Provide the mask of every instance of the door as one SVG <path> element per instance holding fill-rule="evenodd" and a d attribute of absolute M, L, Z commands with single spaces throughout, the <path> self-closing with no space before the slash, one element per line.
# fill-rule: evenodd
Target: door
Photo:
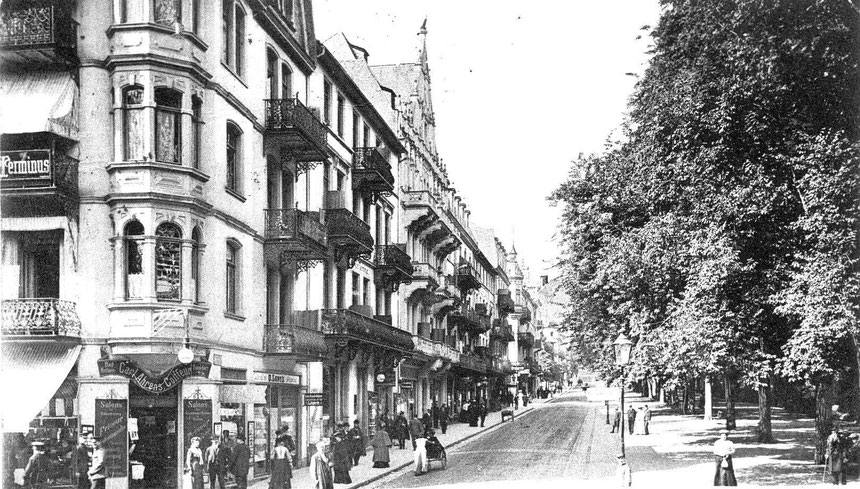
<path fill-rule="evenodd" d="M 21 261 L 21 284 L 20 296 L 24 298 L 59 298 L 60 288 L 60 267 L 59 242 L 54 242 L 31 244 L 25 241 L 22 246 Z"/>
<path fill-rule="evenodd" d="M 139 438 L 129 456 L 129 460 L 142 463 L 144 467 L 144 479 L 131 481 L 131 488 L 150 489 L 175 489 L 177 485 L 178 466 L 177 453 L 178 431 L 177 427 L 178 411 L 178 391 L 157 395 L 147 393 L 132 384 L 129 388 L 130 403 L 129 408 L 129 417 L 137 419 Z"/>

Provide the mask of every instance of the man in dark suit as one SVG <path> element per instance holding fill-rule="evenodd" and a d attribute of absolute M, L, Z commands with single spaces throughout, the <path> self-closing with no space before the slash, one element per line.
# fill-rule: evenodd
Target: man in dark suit
<path fill-rule="evenodd" d="M 213 438 L 210 447 L 207 448 L 204 455 L 204 459 L 209 476 L 210 484 L 211 489 L 215 489 L 216 479 L 218 480 L 220 489 L 225 489 L 225 480 L 231 457 L 230 450 L 226 445 L 222 444 L 218 438 Z"/>
<path fill-rule="evenodd" d="M 77 477 L 77 489 L 89 489 L 91 485 L 87 473 L 89 469 L 90 460 L 89 449 L 86 442 L 86 437 L 80 436 L 78 445 L 76 448 L 74 457 L 75 469 Z"/>
<path fill-rule="evenodd" d="M 416 439 L 423 436 L 424 430 L 424 425 L 420 419 L 415 414 L 412 419 L 409 423 L 409 428 L 408 428 L 411 440 L 412 440 L 413 450 L 417 449 L 416 448 Z"/>
<path fill-rule="evenodd" d="M 239 434 L 236 438 L 236 444 L 232 451 L 230 462 L 230 471 L 235 477 L 238 489 L 247 489 L 250 454 L 250 449 L 245 443 L 245 437 Z"/>

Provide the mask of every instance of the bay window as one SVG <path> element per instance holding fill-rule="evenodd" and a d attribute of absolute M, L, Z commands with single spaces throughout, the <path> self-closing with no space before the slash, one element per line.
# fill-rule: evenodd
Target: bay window
<path fill-rule="evenodd" d="M 165 88 L 157 88 L 155 92 L 156 116 L 155 144 L 156 148 L 156 162 L 181 163 L 181 106 L 182 94 L 174 90 Z"/>
<path fill-rule="evenodd" d="M 142 86 L 135 85 L 124 88 L 122 100 L 123 109 L 122 111 L 123 155 L 124 160 L 129 161 L 144 160 L 144 146 L 143 105 L 144 91 Z"/>
<path fill-rule="evenodd" d="M 174 223 L 162 223 L 156 229 L 155 271 L 156 289 L 157 300 L 181 300 L 182 264 L 182 236 L 181 229 Z"/>

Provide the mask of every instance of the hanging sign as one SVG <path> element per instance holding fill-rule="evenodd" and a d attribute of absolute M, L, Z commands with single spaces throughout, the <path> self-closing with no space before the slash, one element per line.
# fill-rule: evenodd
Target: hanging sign
<path fill-rule="evenodd" d="M 199 448 L 205 451 L 209 446 L 212 433 L 213 408 L 211 399 L 184 399 L 183 404 L 184 437 L 185 447 L 183 453 L 187 453 L 190 443 L 191 438 L 198 436 L 201 440 Z"/>
<path fill-rule="evenodd" d="M 129 378 L 140 388 L 150 393 L 159 394 L 169 391 L 175 387 L 184 379 L 191 376 L 208 377 L 211 366 L 211 362 L 199 361 L 176 365 L 159 375 L 153 375 L 138 366 L 135 362 L 125 359 L 113 359 L 103 358 L 98 361 L 99 372 L 101 376 L 110 375 L 119 375 Z"/>
<path fill-rule="evenodd" d="M 325 398 L 323 393 L 309 393 L 305 392 L 307 393 L 303 393 L 303 402 L 304 406 L 323 406 Z"/>
<path fill-rule="evenodd" d="M 37 150 L 13 151 L 4 151 L 0 152 L 0 179 L 5 181 L 18 180 L 51 180 L 52 176 L 51 151 L 47 149 L 35 149 Z"/>
<path fill-rule="evenodd" d="M 128 401 L 124 399 L 96 399 L 94 428 L 96 436 L 101 437 L 101 442 L 105 452 L 105 469 L 107 477 L 126 477 L 127 473 L 128 437 L 127 430 L 128 426 L 127 421 Z"/>

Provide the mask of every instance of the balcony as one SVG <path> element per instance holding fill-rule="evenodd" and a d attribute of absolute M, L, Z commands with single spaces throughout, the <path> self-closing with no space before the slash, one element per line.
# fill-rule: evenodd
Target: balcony
<path fill-rule="evenodd" d="M 363 194 L 376 195 L 392 192 L 394 187 L 394 177 L 391 171 L 391 166 L 387 158 L 376 148 L 359 147 L 354 149 L 353 160 L 352 178 L 353 190 Z"/>
<path fill-rule="evenodd" d="M 355 265 L 358 258 L 369 258 L 373 249 L 374 241 L 370 231 L 370 226 L 346 208 L 327 208 L 324 213 L 325 217 L 328 243 L 333 252 L 335 261 L 346 263 L 349 268 Z"/>
<path fill-rule="evenodd" d="M 70 211 L 76 215 L 78 208 L 78 161 L 63 154 L 49 149 L 19 151 L 2 151 L 2 171 L 0 171 L 0 196 L 2 196 L 2 217 L 16 217 L 20 215 L 55 216 L 69 215 Z"/>
<path fill-rule="evenodd" d="M 0 58 L 5 63 L 40 64 L 46 62 L 52 64 L 72 65 L 77 63 L 76 41 L 77 37 L 77 24 L 72 17 L 72 2 L 64 0 L 43 0 L 39 1 L 7 1 L 0 9 Z"/>
<path fill-rule="evenodd" d="M 402 283 L 408 284 L 412 282 L 414 269 L 411 261 L 411 257 L 405 252 L 405 244 L 390 244 L 388 245 L 377 245 L 375 255 L 375 278 L 377 283 L 387 290 L 395 290 Z"/>
<path fill-rule="evenodd" d="M 382 347 L 386 349 L 408 353 L 414 350 L 414 346 L 411 334 L 368 316 L 363 315 L 351 310 L 343 309 L 328 309 L 322 311 L 321 328 L 327 338 L 337 342 L 343 340 L 352 340 L 360 343 Z"/>
<path fill-rule="evenodd" d="M 279 266 L 286 260 L 295 260 L 304 261 L 325 259 L 328 254 L 327 247 L 326 226 L 319 221 L 319 212 L 308 212 L 295 209 L 266 209 L 264 253 L 267 263 L 274 266 Z"/>
<path fill-rule="evenodd" d="M 279 153 L 281 148 L 286 149 L 290 157 L 299 162 L 318 161 L 324 160 L 328 157 L 326 140 L 327 136 L 327 130 L 314 112 L 307 108 L 296 97 L 286 99 L 265 99 L 265 126 L 264 141 L 266 150 L 275 154 Z"/>
<path fill-rule="evenodd" d="M 512 328 L 506 321 L 498 319 L 493 320 L 493 324 L 491 332 L 491 338 L 497 338 L 507 342 L 514 341 L 515 337 L 514 339 Z"/>
<path fill-rule="evenodd" d="M 505 315 L 513 313 L 515 310 L 515 304 L 508 289 L 499 289 L 497 297 L 497 304 L 498 310 L 500 315 Z"/>
<path fill-rule="evenodd" d="M 529 348 L 534 346 L 535 342 L 533 333 L 529 332 L 518 332 L 518 343 L 521 345 Z"/>
<path fill-rule="evenodd" d="M 14 337 L 62 337 L 81 338 L 81 323 L 76 311 L 76 304 L 73 302 L 49 298 L 35 298 L 31 299 L 11 299 L 2 301 L 2 333 L 5 338 Z"/>
<path fill-rule="evenodd" d="M 263 351 L 269 355 L 287 355 L 296 356 L 299 360 L 310 361 L 319 360 L 325 357 L 327 349 L 323 333 L 317 330 L 290 324 L 266 324 L 265 329 Z"/>
<path fill-rule="evenodd" d="M 461 353 L 460 356 L 460 365 L 461 367 L 481 373 L 486 373 L 487 369 L 487 366 L 484 360 L 473 354 Z"/>
<path fill-rule="evenodd" d="M 460 332 L 466 332 L 474 334 L 482 334 L 490 329 L 490 317 L 479 314 L 473 309 L 462 305 L 459 310 L 448 315 L 448 323 L 449 327 L 459 327 Z"/>
<path fill-rule="evenodd" d="M 438 357 L 442 356 L 441 349 L 441 345 L 431 340 L 418 335 L 413 335 L 412 339 L 413 339 L 415 351 L 427 357 Z"/>
<path fill-rule="evenodd" d="M 465 262 L 461 262 L 456 271 L 454 276 L 456 285 L 464 295 L 471 290 L 477 290 L 481 288 L 481 283 L 478 277 L 477 272 L 472 266 L 471 264 Z"/>

